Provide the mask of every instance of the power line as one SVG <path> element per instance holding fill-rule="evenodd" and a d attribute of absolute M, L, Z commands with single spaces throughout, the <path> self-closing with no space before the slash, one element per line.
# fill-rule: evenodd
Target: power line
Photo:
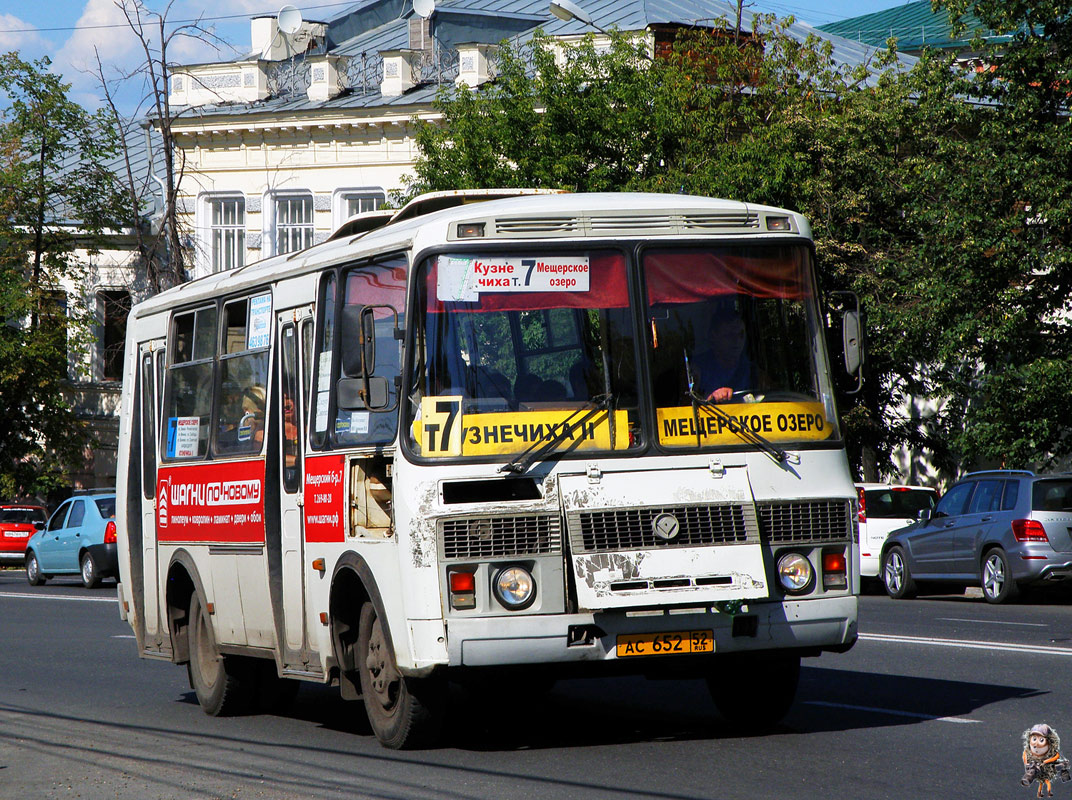
<path fill-rule="evenodd" d="M 0 30 L 0 34 L 58 32 L 82 30 L 95 30 L 121 28 L 129 28 L 127 22 L 110 24 L 37 28 L 6 29 Z M 169 20 L 164 23 L 167 25 L 179 25 L 236 19 L 247 19 L 252 17 L 273 15 L 275 12 L 264 12 L 263 14 L 249 13 L 205 17 L 173 21 Z M 352 5 L 354 0 L 309 6 L 305 7 L 305 10 L 312 10 Z"/>

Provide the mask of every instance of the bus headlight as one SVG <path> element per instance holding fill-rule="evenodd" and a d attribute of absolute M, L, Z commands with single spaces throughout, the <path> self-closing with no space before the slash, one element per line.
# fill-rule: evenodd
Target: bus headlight
<path fill-rule="evenodd" d="M 534 578 L 529 571 L 519 566 L 512 566 L 500 570 L 496 575 L 493 582 L 493 591 L 496 598 L 504 607 L 510 610 L 520 610 L 529 607 L 535 599 L 536 593 L 536 586 Z"/>
<path fill-rule="evenodd" d="M 813 577 L 813 571 L 810 561 L 800 553 L 786 553 L 779 558 L 777 568 L 779 581 L 785 590 L 790 593 L 799 593 L 807 589 L 811 584 Z"/>

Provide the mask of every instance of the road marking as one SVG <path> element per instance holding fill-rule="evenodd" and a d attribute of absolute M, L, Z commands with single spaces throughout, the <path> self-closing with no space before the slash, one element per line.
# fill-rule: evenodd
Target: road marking
<path fill-rule="evenodd" d="M 110 638 L 123 639 L 134 639 L 137 638 L 133 635 L 114 635 Z"/>
<path fill-rule="evenodd" d="M 883 634 L 866 634 L 860 633 L 859 638 L 866 641 L 917 644 L 944 647 L 987 650 L 994 650 L 1023 653 L 1066 656 L 1072 656 L 1072 648 L 1040 645 L 1026 645 L 1010 643 L 966 640 L 943 639 Z"/>
<path fill-rule="evenodd" d="M 980 723 L 982 720 L 960 717 L 936 716 L 929 714 L 873 707 L 836 703 L 824 701 L 803 701 L 807 704 L 874 713 L 878 713 L 920 719 L 947 722 L 961 724 L 969 724 Z"/>
<path fill-rule="evenodd" d="M 963 622 L 977 624 L 986 624 L 1005 625 L 1018 626 L 1041 627 L 1050 627 L 1046 624 L 1036 623 L 1008 622 L 1004 622 L 997 620 L 976 620 L 964 618 L 936 618 L 936 621 L 944 621 Z"/>
<path fill-rule="evenodd" d="M 116 597 L 86 597 L 66 595 L 52 595 L 8 592 L 0 592 L 0 597 L 25 599 L 66 600 L 84 602 L 101 602 L 105 603 L 118 604 Z"/>

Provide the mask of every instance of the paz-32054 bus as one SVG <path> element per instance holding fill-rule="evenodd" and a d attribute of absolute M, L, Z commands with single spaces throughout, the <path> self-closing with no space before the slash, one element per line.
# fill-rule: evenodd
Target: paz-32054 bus
<path fill-rule="evenodd" d="M 856 640 L 858 559 L 852 484 L 837 415 L 808 221 L 793 212 L 720 200 L 672 195 L 530 193 L 478 202 L 462 193 L 424 197 L 391 216 L 355 220 L 324 244 L 187 283 L 136 306 L 129 317 L 118 472 L 121 613 L 133 628 L 140 655 L 186 665 L 198 700 L 209 714 L 235 713 L 288 699 L 299 679 L 338 684 L 345 699 L 363 698 L 373 731 L 390 748 L 429 743 L 441 730 L 450 679 L 476 684 L 624 672 L 706 678 L 718 710 L 731 719 L 759 725 L 784 716 L 795 695 L 801 657 L 847 650 Z"/>

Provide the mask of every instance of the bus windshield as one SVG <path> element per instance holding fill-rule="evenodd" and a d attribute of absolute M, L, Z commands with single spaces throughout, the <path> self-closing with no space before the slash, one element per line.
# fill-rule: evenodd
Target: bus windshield
<path fill-rule="evenodd" d="M 648 248 L 641 259 L 650 328 L 649 344 L 658 442 L 667 447 L 697 447 L 742 444 L 742 431 L 780 442 L 837 438 L 836 423 L 813 287 L 810 249 L 803 245 Z"/>
<path fill-rule="evenodd" d="M 410 444 L 425 457 L 492 456 L 536 452 L 540 455 L 585 450 L 629 450 L 651 440 L 666 448 L 768 447 L 770 442 L 804 442 L 838 438 L 811 270 L 811 250 L 805 245 L 735 245 L 725 246 L 646 248 L 639 259 L 647 324 L 644 336 L 652 386 L 650 393 L 638 391 L 636 333 L 631 312 L 629 258 L 615 250 L 480 255 L 448 252 L 427 260 L 418 274 L 415 351 L 410 379 Z M 642 430 L 640 405 L 653 402 L 654 436 Z"/>
<path fill-rule="evenodd" d="M 549 444 L 560 452 L 575 450 L 624 450 L 640 445 L 635 335 L 631 316 L 625 254 L 617 251 L 559 252 L 548 254 L 537 249 L 516 254 L 441 254 L 425 262 L 418 275 L 414 372 L 409 383 L 413 423 L 409 431 L 415 451 L 424 456 L 489 456 L 518 453 Z"/>

